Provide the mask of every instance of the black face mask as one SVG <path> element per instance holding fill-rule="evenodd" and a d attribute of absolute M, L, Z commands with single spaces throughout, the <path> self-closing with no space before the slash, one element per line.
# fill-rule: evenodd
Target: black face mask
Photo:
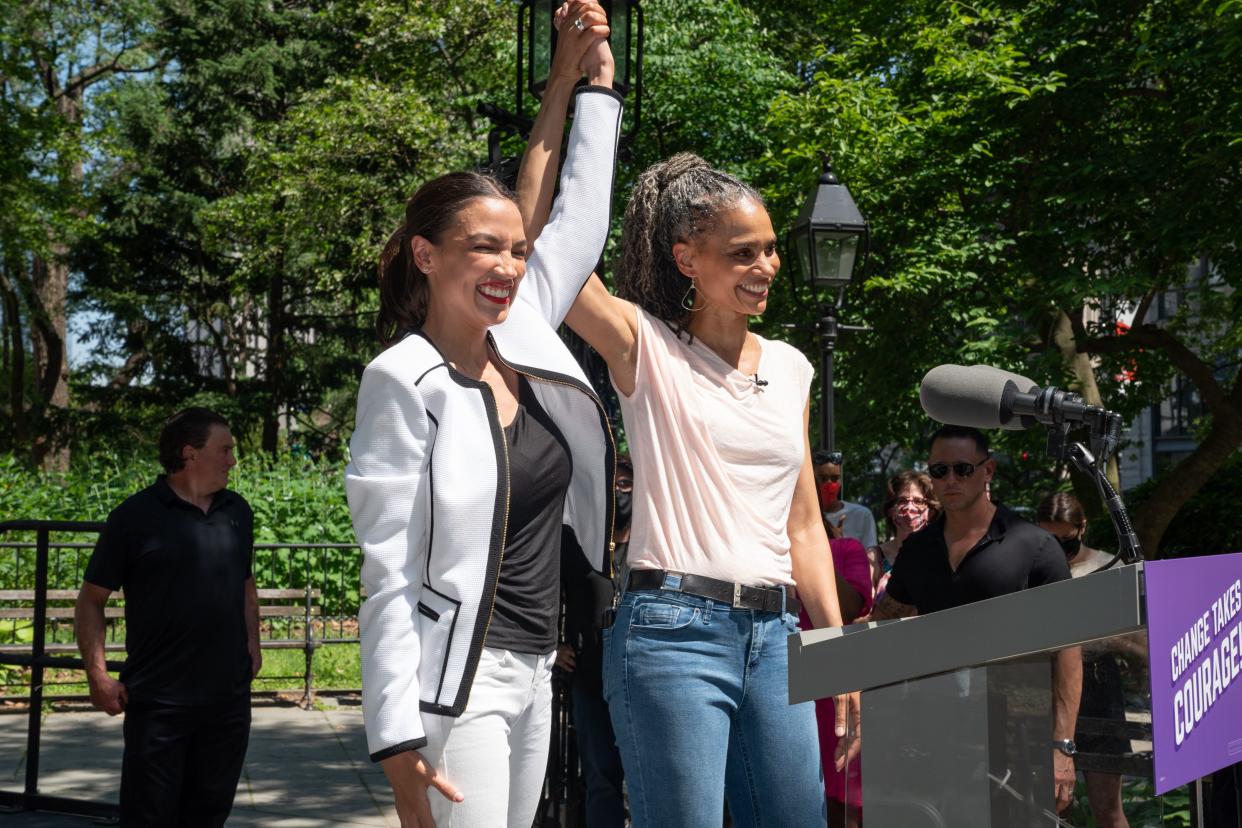
<path fill-rule="evenodd" d="M 615 527 L 618 531 L 629 526 L 632 514 L 632 492 L 615 492 Z"/>
<path fill-rule="evenodd" d="M 1081 539 L 1078 537 L 1070 538 L 1058 538 L 1058 542 L 1066 555 L 1067 559 L 1071 559 L 1077 555 L 1081 548 Z"/>

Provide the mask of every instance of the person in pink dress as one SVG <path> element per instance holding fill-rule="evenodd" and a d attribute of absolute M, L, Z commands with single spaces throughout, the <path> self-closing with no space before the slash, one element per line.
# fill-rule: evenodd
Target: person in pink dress
<path fill-rule="evenodd" d="M 832 697 L 816 700 L 816 715 L 827 803 L 828 825 L 832 828 L 858 828 L 861 824 L 861 762 L 859 757 L 849 761 L 841 771 L 836 769 L 835 757 L 837 746 L 835 701 Z M 840 530 L 826 519 L 825 526 L 828 533 L 842 617 L 846 624 L 866 616 L 871 611 L 874 596 L 871 566 L 866 549 L 859 539 L 840 537 Z M 801 629 L 810 629 L 814 626 L 804 610 L 800 614 Z"/>

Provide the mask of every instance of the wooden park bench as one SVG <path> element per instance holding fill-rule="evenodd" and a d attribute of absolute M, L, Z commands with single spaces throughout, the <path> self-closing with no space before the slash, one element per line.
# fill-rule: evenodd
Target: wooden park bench
<path fill-rule="evenodd" d="M 304 693 L 301 704 L 310 704 L 312 697 L 312 661 L 314 650 L 320 646 L 314 632 L 314 620 L 320 616 L 320 590 L 307 587 L 299 589 L 257 589 L 260 619 L 286 619 L 285 628 L 290 634 L 283 637 L 260 639 L 261 649 L 301 649 L 305 652 Z M 0 634 L 12 629 L 21 621 L 34 621 L 34 589 L 0 590 Z M 75 601 L 79 591 L 75 589 L 48 589 L 46 617 L 49 622 L 66 624 L 72 629 Z M 106 623 L 124 618 L 124 608 L 116 602 L 125 600 L 122 592 L 114 592 L 104 609 Z M 44 651 L 50 655 L 76 654 L 78 649 L 75 642 L 49 642 L 45 644 Z M 33 649 L 30 643 L 15 642 L 0 645 L 0 653 L 27 654 Z M 123 641 L 105 640 L 105 652 L 122 652 L 126 648 Z M 293 636 L 290 621 L 302 621 L 301 635 Z"/>

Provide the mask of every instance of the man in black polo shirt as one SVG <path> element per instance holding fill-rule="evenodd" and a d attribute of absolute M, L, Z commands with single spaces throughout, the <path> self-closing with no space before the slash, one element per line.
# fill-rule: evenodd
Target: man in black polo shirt
<path fill-rule="evenodd" d="M 226 420 L 205 408 L 190 408 L 169 418 L 159 438 L 159 458 L 167 473 L 112 511 L 90 559 L 77 601 L 76 628 L 94 706 L 112 715 L 125 712 L 120 808 L 123 826 L 221 826 L 230 812 L 247 745 L 250 722 L 249 683 L 261 666 L 258 632 L 257 594 L 252 576 L 253 514 L 245 499 L 226 489 L 235 446 Z M 111 592 L 124 588 L 127 662 L 117 681 L 107 674 L 104 655 L 104 608 Z"/>
<path fill-rule="evenodd" d="M 996 465 L 990 454 L 987 438 L 975 428 L 945 425 L 933 435 L 928 464 L 933 489 L 942 506 L 941 516 L 903 542 L 884 594 L 878 599 L 871 617 L 876 620 L 934 612 L 1071 578 L 1066 556 L 1055 537 L 989 499 L 987 492 Z M 1058 810 L 1063 810 L 1071 800 L 1075 778 L 1073 737 L 1081 690 L 1081 651 L 1076 647 L 1060 651 L 1053 659 L 1053 766 Z"/>

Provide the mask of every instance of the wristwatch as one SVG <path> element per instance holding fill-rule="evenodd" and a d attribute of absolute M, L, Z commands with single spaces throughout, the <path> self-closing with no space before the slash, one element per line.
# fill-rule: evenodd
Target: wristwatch
<path fill-rule="evenodd" d="M 1075 743 L 1072 739 L 1054 740 L 1052 742 L 1052 747 L 1068 757 L 1073 757 L 1078 751 Z"/>

